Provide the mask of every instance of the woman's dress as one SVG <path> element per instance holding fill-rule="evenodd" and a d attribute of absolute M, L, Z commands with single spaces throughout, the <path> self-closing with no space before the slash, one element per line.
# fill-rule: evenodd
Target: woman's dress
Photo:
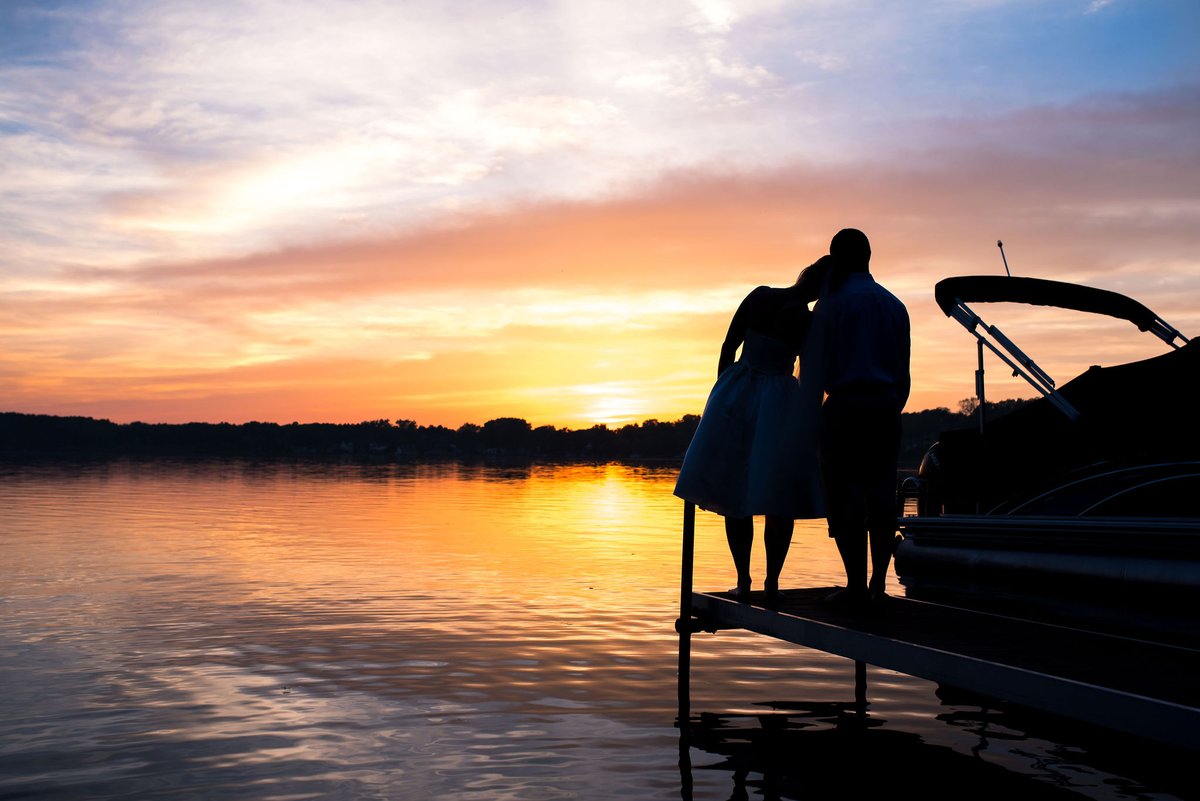
<path fill-rule="evenodd" d="M 796 357 L 795 346 L 751 330 L 746 333 L 740 358 L 721 373 L 711 391 L 677 479 L 674 494 L 706 510 L 728 517 L 768 515 L 797 519 L 824 517 L 818 461 L 819 418 L 821 393 L 820 381 L 807 379 L 802 369 L 800 382 L 793 375 Z"/>

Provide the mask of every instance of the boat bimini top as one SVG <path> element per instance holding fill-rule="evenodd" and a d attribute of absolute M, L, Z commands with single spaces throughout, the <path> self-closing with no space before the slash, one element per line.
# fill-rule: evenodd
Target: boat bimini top
<path fill-rule="evenodd" d="M 1057 391 L 1055 381 L 996 327 L 985 323 L 967 304 L 1005 302 L 1057 307 L 1109 316 L 1130 321 L 1142 331 L 1149 331 L 1175 349 L 1189 342 L 1188 338 L 1144 305 L 1126 296 L 1110 291 L 1077 284 L 1035 278 L 987 275 L 983 276 L 963 276 L 944 279 L 935 285 L 935 300 L 946 315 L 956 320 L 977 339 L 979 356 L 976 384 L 981 416 L 985 401 L 984 389 L 983 350 L 986 346 L 1011 368 L 1014 376 L 1020 376 L 1070 419 L 1076 420 L 1080 413 Z"/>

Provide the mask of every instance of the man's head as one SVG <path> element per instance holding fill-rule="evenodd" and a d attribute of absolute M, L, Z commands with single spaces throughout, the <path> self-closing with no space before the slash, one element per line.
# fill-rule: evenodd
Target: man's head
<path fill-rule="evenodd" d="M 855 272 L 869 272 L 869 265 L 871 253 L 869 241 L 865 234 L 858 229 L 846 228 L 838 232 L 831 241 L 829 253 L 837 265 L 839 271 L 845 274 Z"/>

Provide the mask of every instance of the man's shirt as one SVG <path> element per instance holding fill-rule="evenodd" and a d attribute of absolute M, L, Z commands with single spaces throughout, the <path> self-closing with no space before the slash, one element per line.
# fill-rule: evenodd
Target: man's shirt
<path fill-rule="evenodd" d="M 906 404 L 910 389 L 910 323 L 907 310 L 902 302 L 864 271 L 847 276 L 842 286 L 818 304 L 817 318 L 826 317 L 818 323 L 824 326 L 825 349 L 824 390 L 832 397 L 852 395 L 868 400 L 893 394 L 899 410 Z"/>

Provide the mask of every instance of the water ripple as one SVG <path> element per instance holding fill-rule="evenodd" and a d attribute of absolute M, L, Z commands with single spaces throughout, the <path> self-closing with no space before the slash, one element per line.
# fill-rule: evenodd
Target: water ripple
<path fill-rule="evenodd" d="M 785 732 L 832 732 L 853 718 L 853 665 L 845 660 L 736 631 L 699 636 L 693 658 L 692 709 L 720 710 L 722 722 L 697 726 L 716 750 L 684 749 L 704 770 L 681 770 L 675 706 L 680 503 L 670 494 L 674 469 L 593 465 L 525 467 L 127 462 L 82 466 L 0 465 L 0 536 L 6 559 L 0 589 L 0 799 L 356 798 L 554 799 L 728 798 L 739 779 L 721 736 L 743 714 L 748 738 L 767 725 Z M 949 752 L 1026 780 L 1029 792 L 1060 786 L 1096 799 L 1169 797 L 1176 784 L 1152 759 L 1110 773 L 1086 746 L 1030 733 L 1020 718 L 961 698 L 945 700 L 926 682 L 871 668 L 869 729 L 917 740 L 916 761 Z M 819 520 L 799 523 L 786 577 L 793 586 L 833 584 L 840 568 Z M 696 585 L 728 587 L 731 572 L 719 518 L 703 514 L 697 524 Z M 929 794 L 916 772 L 897 786 Z"/>

